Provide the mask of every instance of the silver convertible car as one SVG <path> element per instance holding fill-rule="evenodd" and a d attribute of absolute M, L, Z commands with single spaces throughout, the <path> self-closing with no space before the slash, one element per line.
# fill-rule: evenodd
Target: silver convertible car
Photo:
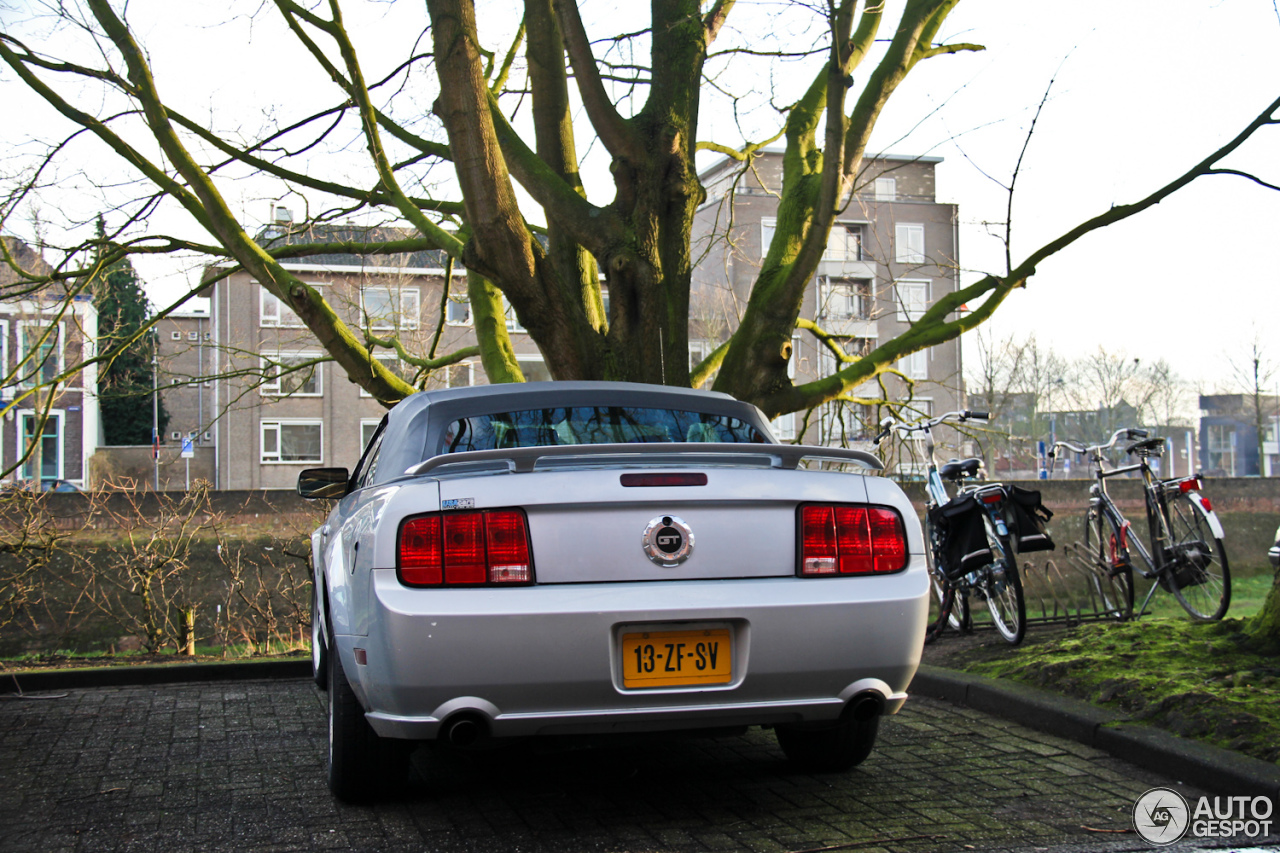
<path fill-rule="evenodd" d="M 316 575 L 312 646 L 315 679 L 328 693 L 329 785 L 342 800 L 369 799 L 404 779 L 413 742 L 436 741 L 466 748 L 531 737 L 772 727 L 787 758 L 814 770 L 846 770 L 870 754 L 881 716 L 898 712 L 920 659 L 929 589 L 920 523 L 901 489 L 875 474 L 881 463 L 867 452 L 778 444 L 759 409 L 722 394 L 624 383 L 554 382 L 460 388 L 414 394 L 388 412 L 354 470 L 323 468 L 302 472 L 297 488 L 304 497 L 338 499 L 326 521 L 311 537 Z"/>

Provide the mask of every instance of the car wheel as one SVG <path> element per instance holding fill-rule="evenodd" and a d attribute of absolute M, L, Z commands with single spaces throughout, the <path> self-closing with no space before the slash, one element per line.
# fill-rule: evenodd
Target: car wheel
<path fill-rule="evenodd" d="M 814 728 L 778 725 L 775 732 L 779 745 L 789 760 L 803 769 L 818 772 L 838 772 L 847 770 L 859 764 L 869 756 L 875 743 L 880 718 L 878 714 L 864 720 L 859 720 L 849 717 L 829 728 Z"/>
<path fill-rule="evenodd" d="M 322 581 L 318 576 L 313 583 L 313 597 L 311 615 L 311 658 L 314 682 L 322 691 L 328 688 L 328 652 L 323 624 L 321 618 L 323 612 Z"/>
<path fill-rule="evenodd" d="M 409 742 L 379 737 L 369 724 L 343 670 L 339 655 L 331 642 L 328 657 L 328 784 L 332 793 L 341 800 L 354 803 L 368 802 L 402 787 L 407 778 L 411 746 Z"/>

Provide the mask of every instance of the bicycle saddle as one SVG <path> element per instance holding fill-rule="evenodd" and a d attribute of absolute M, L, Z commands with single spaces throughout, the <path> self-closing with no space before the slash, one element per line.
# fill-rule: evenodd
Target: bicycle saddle
<path fill-rule="evenodd" d="M 1158 453 L 1164 450 L 1165 439 L 1161 437 L 1153 437 L 1140 441 L 1136 442 L 1126 448 L 1126 453 L 1131 454 L 1147 454 Z"/>
<path fill-rule="evenodd" d="M 951 460 L 940 466 L 939 473 L 941 477 L 948 480 L 957 481 L 968 476 L 974 476 L 982 466 L 982 460 L 976 457 L 962 460 Z"/>

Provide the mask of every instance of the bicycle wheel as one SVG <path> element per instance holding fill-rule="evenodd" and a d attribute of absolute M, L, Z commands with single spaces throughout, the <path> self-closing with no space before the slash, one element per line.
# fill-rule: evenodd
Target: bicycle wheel
<path fill-rule="evenodd" d="M 931 586 L 937 604 L 938 610 L 927 626 L 924 643 L 928 644 L 933 642 L 950 626 L 958 630 L 961 624 L 957 619 L 954 609 L 957 599 L 955 586 L 948 581 L 938 566 L 935 557 L 936 544 L 933 526 L 926 517 L 925 526 L 926 556 Z"/>
<path fill-rule="evenodd" d="M 1197 621 L 1217 621 L 1224 616 L 1230 604 L 1230 580 L 1228 564 L 1222 539 L 1215 536 L 1204 509 L 1185 493 L 1167 499 L 1166 508 L 1171 543 L 1161 578 L 1190 616 Z"/>
<path fill-rule="evenodd" d="M 1011 547 L 1007 538 L 999 535 L 988 518 L 986 522 L 988 542 L 993 555 L 993 562 L 979 571 L 979 587 L 986 600 L 997 630 L 1008 643 L 1016 645 L 1022 641 L 1026 628 L 1025 602 L 1021 581 Z"/>
<path fill-rule="evenodd" d="M 1120 538 L 1111 519 L 1100 513 L 1091 513 L 1085 517 L 1084 541 L 1093 562 L 1089 580 L 1092 591 L 1102 606 L 1103 613 L 1119 620 L 1126 620 L 1132 616 L 1134 597 L 1132 569 L 1124 552 L 1117 553 Z"/>

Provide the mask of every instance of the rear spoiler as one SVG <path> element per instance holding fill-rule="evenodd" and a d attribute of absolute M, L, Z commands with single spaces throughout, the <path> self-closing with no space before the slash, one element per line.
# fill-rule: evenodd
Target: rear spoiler
<path fill-rule="evenodd" d="M 859 450 L 783 444 L 713 443 L 708 442 L 676 443 L 660 443 L 545 446 L 464 452 L 434 456 L 407 469 L 405 475 L 416 476 L 434 472 L 446 473 L 491 472 L 525 473 L 559 467 L 587 468 L 675 466 L 762 467 L 790 470 L 798 469 L 803 460 L 852 463 L 866 470 L 877 471 L 883 469 L 883 463 L 871 453 Z"/>

